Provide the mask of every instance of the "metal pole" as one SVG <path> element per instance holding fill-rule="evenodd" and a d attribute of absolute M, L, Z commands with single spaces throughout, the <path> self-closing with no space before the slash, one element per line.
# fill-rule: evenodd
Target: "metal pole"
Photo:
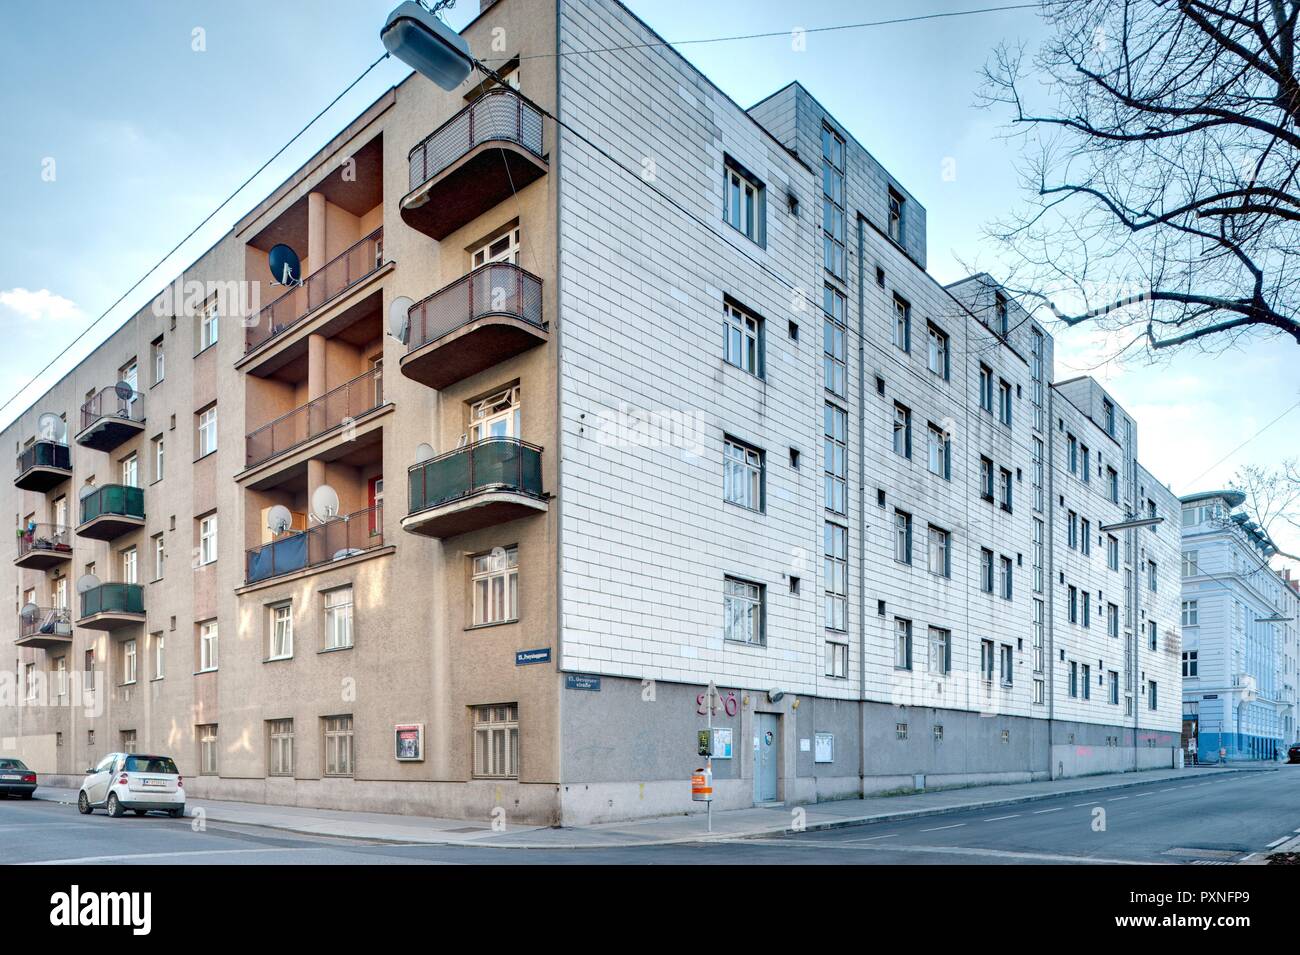
<path fill-rule="evenodd" d="M 706 776 L 711 788 L 712 784 L 712 719 L 715 697 L 710 693 L 707 709 L 707 723 L 709 743 L 709 753 L 706 757 Z M 707 832 L 712 833 L 711 817 L 712 799 L 713 792 L 709 792 L 710 799 L 706 804 Z"/>

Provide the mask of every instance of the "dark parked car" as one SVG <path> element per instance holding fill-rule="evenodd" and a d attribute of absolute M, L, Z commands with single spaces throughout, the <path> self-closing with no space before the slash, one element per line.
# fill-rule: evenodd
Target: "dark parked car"
<path fill-rule="evenodd" d="M 1300 763 L 1300 743 L 1295 743 L 1290 746 L 1288 750 L 1288 763 Z"/>
<path fill-rule="evenodd" d="M 18 758 L 0 757 L 0 796 L 18 795 L 25 799 L 32 799 L 37 785 L 37 776 Z"/>

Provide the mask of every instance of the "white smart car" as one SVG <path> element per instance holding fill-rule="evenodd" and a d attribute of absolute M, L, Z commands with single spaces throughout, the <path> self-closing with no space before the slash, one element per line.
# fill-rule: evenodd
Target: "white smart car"
<path fill-rule="evenodd" d="M 182 778 L 172 758 L 165 756 L 129 753 L 110 753 L 94 767 L 88 769 L 78 795 L 78 809 L 83 814 L 90 814 L 97 808 L 104 808 L 110 817 L 119 818 L 129 809 L 139 816 L 151 811 L 162 811 L 176 818 L 184 815 L 185 797 Z"/>

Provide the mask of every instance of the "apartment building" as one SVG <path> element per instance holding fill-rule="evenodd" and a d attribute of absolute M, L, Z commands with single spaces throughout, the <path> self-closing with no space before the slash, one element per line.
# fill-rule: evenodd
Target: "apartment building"
<path fill-rule="evenodd" d="M 1273 760 L 1285 755 L 1285 748 L 1295 741 L 1297 697 L 1297 623 L 1300 598 L 1290 577 L 1274 571 L 1268 563 L 1278 550 L 1268 535 L 1242 506 L 1247 496 L 1238 490 L 1213 490 L 1182 497 L 1181 604 L 1184 738 L 1195 739 L 1200 762 L 1227 760 Z"/>
<path fill-rule="evenodd" d="M 913 785 L 1024 779 L 1172 764 L 1179 746 L 1176 501 L 1138 462 L 1136 425 L 1093 380 L 1053 381 L 1052 337 L 984 274 L 944 288 L 926 272 L 926 210 L 804 87 L 793 83 L 745 111 L 615 0 L 496 0 L 462 34 L 506 82 L 471 80 L 450 94 L 413 75 L 382 97 L 3 432 L 19 459 L 10 499 L 19 538 L 12 565 L 15 706 L 0 708 L 0 747 L 65 780 L 120 748 L 163 750 L 177 757 L 192 796 L 568 824 L 691 809 L 688 784 L 710 683 L 717 686 L 715 786 L 721 808 L 838 797 Z M 301 285 L 270 282 L 277 245 L 299 253 Z"/>

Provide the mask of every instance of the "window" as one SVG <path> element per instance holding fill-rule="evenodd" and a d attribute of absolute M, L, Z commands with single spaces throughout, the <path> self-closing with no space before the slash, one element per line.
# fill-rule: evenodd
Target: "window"
<path fill-rule="evenodd" d="M 163 436 L 159 435 L 152 439 L 153 475 L 154 482 L 160 481 L 165 477 L 165 449 Z"/>
<path fill-rule="evenodd" d="M 1078 623 L 1078 593 L 1077 588 L 1073 585 L 1068 585 L 1068 619 L 1070 623 Z"/>
<path fill-rule="evenodd" d="M 202 566 L 215 562 L 217 558 L 217 515 L 213 513 L 199 519 L 199 561 Z"/>
<path fill-rule="evenodd" d="M 1010 687 L 1013 683 L 1014 672 L 1013 653 L 1013 647 L 1008 644 L 1002 644 L 1000 650 L 1000 676 L 1002 685 Z"/>
<path fill-rule="evenodd" d="M 951 632 L 946 629 L 930 627 L 928 633 L 928 670 L 932 673 L 945 675 L 951 671 Z"/>
<path fill-rule="evenodd" d="M 1114 503 L 1119 503 L 1119 486 L 1118 473 L 1115 469 L 1107 466 L 1107 478 L 1109 498 Z"/>
<path fill-rule="evenodd" d="M 979 370 L 979 400 L 980 408 L 991 413 L 993 409 L 993 372 L 988 366 L 981 364 Z"/>
<path fill-rule="evenodd" d="M 990 549 L 981 548 L 980 555 L 980 569 L 981 575 L 980 582 L 981 590 L 992 595 L 994 587 L 994 554 Z"/>
<path fill-rule="evenodd" d="M 1090 556 L 1091 525 L 1089 520 L 1085 518 L 1080 518 L 1080 548 L 1083 556 Z"/>
<path fill-rule="evenodd" d="M 1115 408 L 1112 402 L 1107 399 L 1103 399 L 1103 419 L 1105 429 L 1109 435 L 1114 436 L 1115 432 Z"/>
<path fill-rule="evenodd" d="M 847 678 L 848 662 L 848 644 L 827 640 L 825 644 L 825 676 L 833 678 L 842 679 Z"/>
<path fill-rule="evenodd" d="M 825 386 L 828 391 L 841 397 L 846 396 L 847 356 L 846 301 L 844 295 L 828 285 L 823 289 L 824 327 L 824 368 Z"/>
<path fill-rule="evenodd" d="M 1000 507 L 1005 511 L 1012 512 L 1012 474 L 1007 468 L 1000 469 L 999 492 L 999 501 Z"/>
<path fill-rule="evenodd" d="M 218 771 L 218 724 L 205 724 L 195 727 L 199 745 L 199 766 L 201 775 L 216 775 Z"/>
<path fill-rule="evenodd" d="M 155 385 L 163 381 L 165 377 L 165 357 L 162 336 L 154 340 L 151 346 L 153 373 L 153 384 Z"/>
<path fill-rule="evenodd" d="M 24 669 L 25 691 L 27 700 L 37 700 L 39 689 L 35 663 L 30 663 L 25 665 Z"/>
<path fill-rule="evenodd" d="M 1182 552 L 1182 577 L 1198 576 L 1199 572 L 1199 551 Z"/>
<path fill-rule="evenodd" d="M 1182 602 L 1181 607 L 1181 623 L 1183 627 L 1198 626 L 1198 600 L 1187 600 Z"/>
<path fill-rule="evenodd" d="M 1071 474 L 1077 475 L 1078 471 L 1078 444 L 1077 439 L 1071 434 L 1067 434 L 1067 457 L 1069 470 Z"/>
<path fill-rule="evenodd" d="M 763 222 L 765 211 L 765 190 L 762 184 L 752 177 L 728 156 L 724 163 L 724 194 L 723 213 L 724 221 L 751 240 L 759 244 L 763 242 Z"/>
<path fill-rule="evenodd" d="M 354 772 L 353 719 L 350 714 L 323 718 L 324 756 L 324 775 L 329 776 L 352 776 Z"/>
<path fill-rule="evenodd" d="M 199 318 L 200 323 L 199 332 L 199 342 L 201 351 L 217 343 L 219 318 L 218 309 L 218 302 L 215 298 L 202 306 Z"/>
<path fill-rule="evenodd" d="M 1147 625 L 1148 635 L 1148 648 L 1155 651 L 1158 647 L 1158 627 L 1155 620 L 1149 620 Z"/>
<path fill-rule="evenodd" d="M 949 336 L 933 324 L 929 324 L 927 329 L 928 333 L 928 343 L 927 366 L 929 371 L 939 376 L 945 380 L 949 379 Z"/>
<path fill-rule="evenodd" d="M 832 630 L 848 631 L 847 610 L 847 547 L 848 533 L 846 527 L 827 521 L 824 526 L 824 567 L 825 589 L 824 601 L 825 627 Z"/>
<path fill-rule="evenodd" d="M 473 730 L 474 741 L 473 772 L 474 777 L 495 778 L 517 778 L 519 768 L 519 738 L 518 705 L 514 703 L 474 707 L 473 712 L 474 725 Z"/>
<path fill-rule="evenodd" d="M 1078 688 L 1078 664 L 1074 661 L 1069 661 L 1069 696 L 1076 699 L 1079 695 Z"/>
<path fill-rule="evenodd" d="M 982 639 L 980 646 L 980 674 L 982 679 L 987 682 L 992 682 L 995 664 L 995 648 L 992 640 Z"/>
<path fill-rule="evenodd" d="M 903 245 L 905 237 L 904 212 L 905 200 L 898 192 L 891 187 L 888 191 L 888 235 L 894 242 Z"/>
<path fill-rule="evenodd" d="M 204 672 L 217 669 L 218 652 L 218 630 L 216 621 L 209 621 L 201 624 L 199 632 L 199 672 Z"/>
<path fill-rule="evenodd" d="M 844 250 L 845 214 L 843 209 L 845 196 L 844 181 L 844 165 L 845 151 L 843 138 L 828 127 L 823 126 L 821 135 L 823 192 L 823 226 L 824 266 L 827 272 L 840 277 L 844 276 L 845 254 Z"/>
<path fill-rule="evenodd" d="M 895 294 L 894 301 L 895 319 L 893 344 L 904 352 L 910 352 L 910 303 Z"/>
<path fill-rule="evenodd" d="M 1118 705 L 1119 701 L 1119 673 L 1113 670 L 1108 672 L 1109 702 L 1112 705 Z"/>
<path fill-rule="evenodd" d="M 507 549 L 497 548 L 490 553 L 476 556 L 472 559 L 473 621 L 476 626 L 518 620 L 518 551 L 516 546 Z"/>
<path fill-rule="evenodd" d="M 1091 699 L 1091 668 L 1089 664 L 1082 664 L 1081 669 L 1082 695 L 1085 700 Z"/>
<path fill-rule="evenodd" d="M 1185 678 L 1198 676 L 1198 651 L 1184 651 L 1181 656 L 1182 658 L 1182 676 Z"/>
<path fill-rule="evenodd" d="M 894 665 L 896 669 L 911 670 L 912 666 L 912 621 L 900 618 L 895 618 L 895 658 Z"/>
<path fill-rule="evenodd" d="M 1148 708 L 1153 711 L 1158 709 L 1157 692 L 1157 685 L 1156 681 L 1148 681 Z"/>
<path fill-rule="evenodd" d="M 1155 561 L 1148 561 L 1148 585 L 1151 592 L 1157 592 L 1157 565 Z"/>
<path fill-rule="evenodd" d="M 761 511 L 763 507 L 762 493 L 764 460 L 761 451 L 729 438 L 724 441 L 724 501 L 755 511 Z"/>
<path fill-rule="evenodd" d="M 765 645 L 763 610 L 763 586 L 737 578 L 726 577 L 724 581 L 724 640 L 757 646 Z"/>
<path fill-rule="evenodd" d="M 1068 546 L 1072 549 L 1078 549 L 1078 515 L 1072 509 L 1067 512 L 1067 538 Z"/>
<path fill-rule="evenodd" d="M 988 457 L 980 456 L 980 494 L 983 499 L 992 502 L 994 498 L 994 464 Z"/>
<path fill-rule="evenodd" d="M 1082 619 L 1081 623 L 1084 628 L 1090 628 L 1091 618 L 1091 592 L 1086 590 L 1081 593 L 1082 599 Z"/>
<path fill-rule="evenodd" d="M 217 407 L 213 405 L 197 413 L 197 458 L 201 458 L 217 450 Z"/>
<path fill-rule="evenodd" d="M 292 719 L 269 720 L 267 724 L 268 738 L 268 774 L 272 776 L 293 776 L 293 752 L 294 723 Z"/>
<path fill-rule="evenodd" d="M 824 478 L 825 506 L 827 510 L 839 514 L 847 514 L 847 413 L 842 409 L 828 402 L 824 409 L 824 443 L 825 469 Z"/>
<path fill-rule="evenodd" d="M 946 530 L 930 525 L 928 529 L 928 570 L 935 575 L 946 577 L 950 576 L 949 546 L 950 536 Z"/>
<path fill-rule="evenodd" d="M 1045 704 L 1045 680 L 1036 677 L 1033 681 L 1033 703 L 1040 705 Z"/>
<path fill-rule="evenodd" d="M 129 584 L 138 583 L 138 556 L 136 547 L 130 547 L 120 552 L 121 570 L 121 582 Z"/>
<path fill-rule="evenodd" d="M 1002 598 L 1007 600 L 1011 600 L 1013 596 L 1013 563 L 1010 557 L 1003 556 L 1000 558 L 999 581 L 999 591 Z"/>
<path fill-rule="evenodd" d="M 471 441 L 476 443 L 489 438 L 506 437 L 521 438 L 521 396 L 519 387 L 512 387 L 471 405 L 469 412 L 470 427 L 469 436 Z"/>
<path fill-rule="evenodd" d="M 1035 673 L 1042 673 L 1044 669 L 1044 641 L 1045 607 L 1044 601 L 1036 598 L 1033 602 L 1034 609 L 1032 638 L 1033 642 L 1033 669 Z"/>
<path fill-rule="evenodd" d="M 1032 476 L 1034 496 L 1034 510 L 1041 513 L 1044 509 L 1044 443 L 1041 438 L 1035 436 L 1032 440 Z"/>
<path fill-rule="evenodd" d="M 1002 423 L 1007 426 L 1011 426 L 1012 422 L 1012 392 L 1010 383 L 1005 380 L 999 379 L 999 417 Z"/>
<path fill-rule="evenodd" d="M 487 264 L 501 262 L 517 265 L 520 249 L 521 229 L 513 228 L 504 233 L 489 240 L 471 253 L 471 268 L 477 268 Z"/>
<path fill-rule="evenodd" d="M 121 482 L 125 487 L 139 487 L 139 478 L 138 455 L 133 453 L 121 460 L 120 464 Z"/>
<path fill-rule="evenodd" d="M 165 639 L 163 634 L 160 632 L 153 635 L 154 679 L 162 679 L 165 675 Z"/>
<path fill-rule="evenodd" d="M 162 534 L 158 534 L 153 537 L 153 551 L 154 567 L 153 580 L 160 580 L 164 577 L 165 561 L 165 549 L 164 538 Z"/>
<path fill-rule="evenodd" d="M 950 439 L 939 426 L 930 423 L 928 427 L 927 460 L 928 471 L 945 479 L 950 479 L 951 475 L 950 466 Z"/>
<path fill-rule="evenodd" d="M 273 660 L 290 658 L 293 654 L 293 615 L 291 602 L 270 607 L 270 636 L 268 657 Z"/>
<path fill-rule="evenodd" d="M 1108 636 L 1118 639 L 1119 633 L 1119 606 L 1113 603 L 1107 603 L 1107 628 Z"/>
<path fill-rule="evenodd" d="M 1110 570 L 1118 571 L 1119 567 L 1119 543 L 1118 538 L 1113 535 L 1107 535 L 1107 563 Z"/>
<path fill-rule="evenodd" d="M 753 375 L 761 377 L 762 329 L 762 320 L 729 300 L 724 300 L 724 357 L 725 361 Z"/>
<path fill-rule="evenodd" d="M 323 596 L 325 615 L 325 635 L 324 648 L 329 650 L 345 648 L 353 646 L 353 588 L 349 585 L 325 592 Z"/>
<path fill-rule="evenodd" d="M 894 453 L 907 458 L 911 458 L 911 413 L 909 408 L 895 402 L 894 409 L 893 432 L 892 444 Z"/>
<path fill-rule="evenodd" d="M 68 691 L 68 674 L 66 658 L 61 656 L 55 659 L 55 690 L 57 697 L 62 698 L 66 696 Z"/>
<path fill-rule="evenodd" d="M 995 294 L 995 308 L 994 329 L 1001 337 L 1006 338 L 1009 332 L 1009 312 L 1007 298 L 999 292 Z"/>
<path fill-rule="evenodd" d="M 896 509 L 894 517 L 895 536 L 895 560 L 908 564 L 912 564 L 912 519 L 910 514 Z"/>
<path fill-rule="evenodd" d="M 1090 457 L 1089 448 L 1085 445 L 1081 444 L 1079 449 L 1080 455 L 1080 474 L 1081 480 L 1085 483 L 1090 483 Z"/>
<path fill-rule="evenodd" d="M 123 684 L 134 684 L 137 679 L 137 640 L 129 639 L 123 642 Z"/>

